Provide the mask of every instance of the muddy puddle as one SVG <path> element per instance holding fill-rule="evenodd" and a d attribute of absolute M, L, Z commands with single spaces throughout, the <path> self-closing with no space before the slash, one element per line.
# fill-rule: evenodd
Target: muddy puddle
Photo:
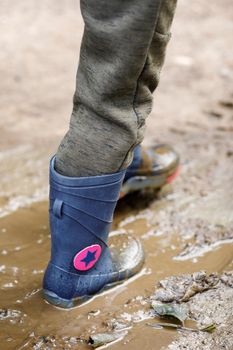
<path fill-rule="evenodd" d="M 216 220 L 209 221 L 207 207 L 212 209 L 210 205 L 206 206 L 206 210 L 200 216 L 198 211 L 196 220 L 193 211 L 193 196 L 183 196 L 181 191 L 174 192 L 168 187 L 159 193 L 138 194 L 130 197 L 121 201 L 118 206 L 113 227 L 113 231 L 129 232 L 142 240 L 146 253 L 146 261 L 143 269 L 139 275 L 121 286 L 103 295 L 98 296 L 92 301 L 78 308 L 68 311 L 64 311 L 53 307 L 44 302 L 41 296 L 41 283 L 44 269 L 49 258 L 49 250 L 50 244 L 47 211 L 47 202 L 35 203 L 28 207 L 19 209 L 11 214 L 1 218 L 0 273 L 1 278 L 0 295 L 1 305 L 0 330 L 0 349 L 85 349 L 92 348 L 80 339 L 88 339 L 89 335 L 109 331 L 126 329 L 127 333 L 121 340 L 111 345 L 111 349 L 160 349 L 167 346 L 179 335 L 175 330 L 161 329 L 154 329 L 148 326 L 149 320 L 155 322 L 156 318 L 146 301 L 154 292 L 157 282 L 167 277 L 204 270 L 208 273 L 226 271 L 232 269 L 233 247 L 232 231 L 230 229 L 232 222 L 231 208 L 228 203 L 225 212 L 225 222 L 216 223 Z M 201 230 L 212 234 L 211 238 L 198 242 L 198 234 Z M 201 203 L 205 208 L 206 199 Z"/>

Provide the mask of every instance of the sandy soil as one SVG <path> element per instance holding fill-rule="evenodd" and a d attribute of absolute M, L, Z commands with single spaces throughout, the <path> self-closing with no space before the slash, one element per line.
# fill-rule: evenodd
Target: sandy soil
<path fill-rule="evenodd" d="M 181 175 L 171 187 L 166 187 L 159 194 L 147 193 L 125 200 L 119 204 L 113 230 L 129 231 L 142 239 L 147 255 L 145 268 L 137 279 L 109 294 L 101 297 L 77 310 L 66 313 L 53 309 L 42 301 L 40 293 L 41 281 L 49 253 L 49 236 L 47 214 L 48 162 L 68 126 L 80 43 L 83 26 L 77 2 L 48 0 L 39 3 L 34 0 L 21 0 L 13 4 L 6 0 L 1 0 L 0 29 L 1 33 L 0 70 L 1 77 L 0 92 L 0 171 L 1 177 L 0 200 L 0 279 L 0 343 L 4 349 L 73 349 L 90 348 L 77 338 L 88 338 L 90 334 L 106 331 L 129 325 L 128 333 L 121 342 L 111 345 L 112 349 L 167 349 L 232 349 L 232 333 L 228 332 L 232 324 L 232 314 L 228 314 L 232 297 L 232 285 L 219 284 L 217 288 L 196 294 L 190 302 L 191 318 L 201 323 L 203 315 L 208 315 L 210 322 L 215 322 L 217 327 L 213 334 L 184 334 L 169 330 L 155 330 L 147 326 L 148 319 L 155 318 L 148 304 L 148 300 L 159 280 L 175 275 L 192 273 L 200 270 L 222 273 L 233 269 L 233 161 L 233 66 L 232 53 L 233 11 L 230 0 L 214 1 L 208 3 L 198 0 L 191 4 L 189 0 L 180 0 L 173 28 L 173 38 L 170 43 L 159 89 L 155 95 L 154 108 L 149 119 L 145 145 L 168 141 L 180 152 L 182 164 Z"/>

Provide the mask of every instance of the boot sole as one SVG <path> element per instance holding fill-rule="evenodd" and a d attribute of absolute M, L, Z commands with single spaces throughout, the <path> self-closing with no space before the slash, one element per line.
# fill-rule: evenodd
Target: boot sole
<path fill-rule="evenodd" d="M 108 284 L 103 287 L 100 291 L 93 295 L 86 295 L 81 297 L 77 297 L 70 300 L 64 299 L 60 297 L 56 294 L 48 290 L 43 289 L 43 296 L 46 301 L 50 304 L 59 308 L 64 309 L 72 309 L 81 306 L 86 303 L 90 301 L 96 297 L 102 295 L 106 292 L 116 287 L 120 286 L 131 279 L 130 277 L 128 280 L 119 281 L 117 282 Z M 132 278 L 134 277 L 133 275 Z"/>
<path fill-rule="evenodd" d="M 180 171 L 180 167 L 178 166 L 169 173 L 150 176 L 135 176 L 126 181 L 122 186 L 119 199 L 124 197 L 128 194 L 133 192 L 140 191 L 148 189 L 160 189 L 167 184 L 169 184 L 174 181 L 177 176 L 178 176 Z"/>

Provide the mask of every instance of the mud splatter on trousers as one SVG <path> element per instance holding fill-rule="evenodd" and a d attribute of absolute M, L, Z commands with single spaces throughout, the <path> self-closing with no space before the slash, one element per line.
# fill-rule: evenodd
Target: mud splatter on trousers
<path fill-rule="evenodd" d="M 176 6 L 177 0 L 118 0 L 98 0 L 81 0 L 81 10 L 85 25 L 80 54 L 72 112 L 69 129 L 58 149 L 56 157 L 56 170 L 67 176 L 87 176 L 105 174 L 115 172 L 127 167 L 132 160 L 133 150 L 136 145 L 142 142 L 145 128 L 145 121 L 152 108 L 152 94 L 158 84 L 160 72 L 164 62 L 166 47 L 171 35 L 170 29 Z"/>

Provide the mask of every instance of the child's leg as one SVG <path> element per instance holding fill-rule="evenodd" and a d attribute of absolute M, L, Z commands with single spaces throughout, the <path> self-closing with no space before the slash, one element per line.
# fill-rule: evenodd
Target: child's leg
<path fill-rule="evenodd" d="M 151 105 L 151 94 L 153 90 L 150 85 L 153 78 L 144 78 L 154 73 L 148 66 L 148 58 L 153 46 L 158 20 L 166 0 L 82 0 L 81 5 L 85 24 L 85 28 L 77 77 L 77 86 L 74 98 L 74 106 L 69 130 L 59 148 L 57 155 L 52 160 L 50 166 L 50 223 L 52 243 L 50 260 L 45 273 L 43 283 L 43 290 L 46 300 L 57 306 L 69 308 L 81 303 L 103 289 L 112 287 L 134 275 L 141 269 L 144 259 L 143 248 L 138 240 L 125 234 L 113 236 L 113 244 L 109 247 L 108 237 L 114 212 L 126 170 L 118 171 L 128 165 L 132 157 L 134 146 L 141 141 L 144 122 L 147 113 L 142 113 L 146 104 Z"/>
<path fill-rule="evenodd" d="M 69 176 L 87 176 L 111 173 L 127 167 L 132 159 L 132 153 L 134 146 L 142 141 L 145 119 L 151 109 L 152 93 L 157 84 L 159 73 L 162 65 L 167 39 L 167 32 L 173 17 L 176 0 L 98 0 L 81 0 L 81 8 L 85 24 L 85 29 L 81 48 L 73 110 L 69 130 L 59 147 L 56 157 L 56 170 L 62 174 Z"/>

